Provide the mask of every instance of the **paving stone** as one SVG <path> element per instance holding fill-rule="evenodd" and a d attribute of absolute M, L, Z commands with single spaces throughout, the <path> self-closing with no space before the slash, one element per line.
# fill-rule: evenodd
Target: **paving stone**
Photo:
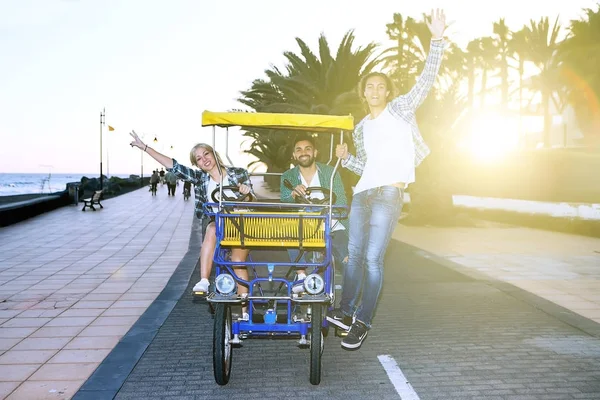
<path fill-rule="evenodd" d="M 359 351 L 347 352 L 339 346 L 340 339 L 331 334 L 325 340 L 322 381 L 318 387 L 308 383 L 308 351 L 297 347 L 293 340 L 275 340 L 255 339 L 244 341 L 243 347 L 234 349 L 232 375 L 228 385 L 220 388 L 214 381 L 212 370 L 212 317 L 206 304 L 192 302 L 189 291 L 196 275 L 144 354 L 117 394 L 116 399 L 130 399 L 143 394 L 144 398 L 200 398 L 225 399 L 241 397 L 250 399 L 311 398 L 347 399 L 360 398 L 398 399 L 398 395 L 377 358 L 381 354 L 392 355 L 421 399 L 543 399 L 600 398 L 598 379 L 600 375 L 600 340 L 507 292 L 419 256 L 408 246 L 392 241 L 386 262 L 384 286 L 370 335 Z"/>

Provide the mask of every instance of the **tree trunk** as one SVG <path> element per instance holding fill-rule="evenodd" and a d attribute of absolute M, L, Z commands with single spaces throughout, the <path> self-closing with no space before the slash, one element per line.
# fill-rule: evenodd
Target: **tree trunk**
<path fill-rule="evenodd" d="M 508 109 L 508 65 L 506 57 L 506 53 L 502 55 L 501 74 L 501 78 L 502 106 L 505 111 Z"/>
<path fill-rule="evenodd" d="M 550 94 L 548 89 L 543 89 L 542 94 L 542 102 L 544 113 L 544 126 L 543 137 L 544 147 L 548 148 L 551 147 L 551 137 L 552 117 L 550 113 Z"/>
<path fill-rule="evenodd" d="M 475 74 L 475 68 L 473 60 L 471 59 L 468 71 L 468 104 L 470 109 L 472 109 L 474 104 L 474 96 Z"/>
<path fill-rule="evenodd" d="M 485 98 L 487 90 L 487 70 L 483 68 L 482 75 L 482 84 L 480 98 L 480 107 L 483 111 L 485 104 Z"/>
<path fill-rule="evenodd" d="M 397 68 L 399 80 L 401 83 L 402 86 L 404 81 L 403 72 L 403 65 L 402 67 L 403 59 L 403 50 L 402 33 L 400 32 L 398 40 L 397 53 Z M 362 95 L 362 93 L 359 94 Z"/>
<path fill-rule="evenodd" d="M 523 138 L 523 126 L 522 128 L 523 122 L 523 107 L 522 103 L 523 95 L 523 81 L 524 67 L 524 63 L 523 59 L 519 56 L 519 67 L 518 71 L 519 75 L 519 133 L 519 142 L 521 142 Z"/>

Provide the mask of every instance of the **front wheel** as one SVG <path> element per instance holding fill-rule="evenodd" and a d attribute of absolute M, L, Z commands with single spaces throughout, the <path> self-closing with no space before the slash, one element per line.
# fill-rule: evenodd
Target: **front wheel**
<path fill-rule="evenodd" d="M 323 338 L 321 329 L 323 318 L 323 305 L 318 303 L 312 304 L 311 323 L 310 332 L 311 336 L 310 341 L 310 383 L 314 385 L 320 384 L 321 376 L 321 358 L 323 347 Z"/>
<path fill-rule="evenodd" d="M 224 385 L 228 383 L 230 376 L 232 361 L 232 346 L 231 342 L 232 326 L 231 307 L 222 303 L 217 303 L 215 309 L 213 336 L 213 370 L 216 383 L 220 385 Z"/>

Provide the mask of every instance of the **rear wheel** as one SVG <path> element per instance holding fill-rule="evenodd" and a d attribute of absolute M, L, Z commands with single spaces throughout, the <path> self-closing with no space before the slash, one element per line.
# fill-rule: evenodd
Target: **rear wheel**
<path fill-rule="evenodd" d="M 232 347 L 231 343 L 232 325 L 231 309 L 229 305 L 218 303 L 215 307 L 213 338 L 213 370 L 216 383 L 220 385 L 224 385 L 228 383 L 230 376 L 232 361 Z"/>
<path fill-rule="evenodd" d="M 323 318 L 323 304 L 312 304 L 312 309 L 310 333 L 311 334 L 310 343 L 310 383 L 314 385 L 320 384 L 321 376 L 321 358 L 323 347 L 323 338 L 321 329 Z"/>

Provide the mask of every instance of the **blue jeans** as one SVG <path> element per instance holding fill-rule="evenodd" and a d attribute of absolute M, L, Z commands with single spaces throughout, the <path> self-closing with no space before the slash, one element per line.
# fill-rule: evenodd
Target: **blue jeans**
<path fill-rule="evenodd" d="M 332 253 L 335 260 L 335 265 L 338 270 L 344 271 L 347 262 L 348 252 L 348 241 L 349 239 L 347 230 L 338 230 L 331 233 Z M 289 249 L 288 253 L 292 262 L 295 261 L 299 254 L 299 250 L 295 249 Z M 300 262 L 304 263 L 306 259 L 307 252 L 305 252 L 299 261 Z"/>
<path fill-rule="evenodd" d="M 356 318 L 370 327 L 373 315 L 382 286 L 383 280 L 383 265 L 385 253 L 401 212 L 403 203 L 403 191 L 394 186 L 382 186 L 358 193 L 353 196 L 349 219 L 350 228 L 348 249 L 349 253 L 349 259 L 345 269 L 342 297 L 340 306 L 343 313 L 350 316 L 356 312 Z"/>

